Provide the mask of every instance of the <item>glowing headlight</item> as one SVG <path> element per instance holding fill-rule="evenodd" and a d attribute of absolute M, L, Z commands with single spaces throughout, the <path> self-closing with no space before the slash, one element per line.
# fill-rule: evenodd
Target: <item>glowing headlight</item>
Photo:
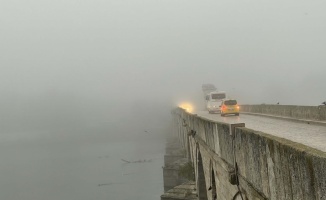
<path fill-rule="evenodd" d="M 186 110 L 186 112 L 192 113 L 193 111 L 193 106 L 189 103 L 183 103 L 179 105 L 179 107 L 185 110 Z"/>

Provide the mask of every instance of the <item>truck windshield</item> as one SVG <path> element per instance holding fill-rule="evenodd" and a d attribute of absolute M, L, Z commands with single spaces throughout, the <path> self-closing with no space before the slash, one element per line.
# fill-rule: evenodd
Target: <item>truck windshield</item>
<path fill-rule="evenodd" d="M 223 99 L 227 96 L 223 93 L 219 94 L 212 94 L 212 99 Z"/>

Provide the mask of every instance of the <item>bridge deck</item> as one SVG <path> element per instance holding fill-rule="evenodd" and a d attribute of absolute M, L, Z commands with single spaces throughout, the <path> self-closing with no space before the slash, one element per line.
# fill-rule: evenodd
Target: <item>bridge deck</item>
<path fill-rule="evenodd" d="M 247 128 L 262 132 L 290 140 L 294 142 L 300 143 L 322 151 L 326 153 L 326 126 L 322 126 L 295 122 L 287 121 L 279 119 L 275 119 L 264 117 L 248 115 L 240 114 L 240 116 L 236 116 L 230 115 L 231 116 L 222 117 L 218 114 L 210 114 L 206 111 L 197 111 L 195 114 L 204 118 L 220 122 L 231 123 L 245 123 Z"/>

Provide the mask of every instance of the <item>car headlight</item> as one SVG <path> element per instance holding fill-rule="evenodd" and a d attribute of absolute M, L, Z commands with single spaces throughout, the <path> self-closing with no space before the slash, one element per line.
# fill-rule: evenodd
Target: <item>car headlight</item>
<path fill-rule="evenodd" d="M 192 104 L 188 103 L 184 102 L 186 103 L 182 103 L 178 106 L 182 108 L 187 112 L 192 113 L 194 110 L 194 108 Z"/>

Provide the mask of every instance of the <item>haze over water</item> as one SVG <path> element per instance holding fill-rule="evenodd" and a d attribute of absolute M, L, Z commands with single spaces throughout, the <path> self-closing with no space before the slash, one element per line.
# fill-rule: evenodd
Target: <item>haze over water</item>
<path fill-rule="evenodd" d="M 165 0 L 159 1 L 145 0 L 1 0 L 0 15 L 0 200 L 41 200 L 138 199 L 157 199 L 162 192 L 162 167 L 165 140 L 163 136 L 168 130 L 171 108 L 184 101 L 196 105 L 195 110 L 204 108 L 201 87 L 202 83 L 211 83 L 242 104 L 265 104 L 317 105 L 326 100 L 325 92 L 326 56 L 326 1 L 321 0 L 311 1 L 294 0 L 282 1 L 263 1 L 259 0 L 239 1 L 221 0 L 217 1 Z M 122 160 L 153 159 L 147 163 L 124 164 Z"/>
<path fill-rule="evenodd" d="M 135 199 L 147 200 L 158 199 L 163 192 L 163 185 L 162 172 L 164 148 L 164 140 L 160 137 L 136 130 L 129 136 L 120 136 L 127 133 L 117 132 L 110 134 L 107 132 L 98 132 L 94 131 L 90 132 L 33 132 L 2 134 L 0 136 L 0 180 L 0 199 L 13 200 L 23 199 L 26 200 L 62 200 L 67 199 L 71 200 L 108 199 L 124 200 Z M 132 161 L 145 160 L 150 162 L 138 163 L 125 163 L 121 159 Z"/>

